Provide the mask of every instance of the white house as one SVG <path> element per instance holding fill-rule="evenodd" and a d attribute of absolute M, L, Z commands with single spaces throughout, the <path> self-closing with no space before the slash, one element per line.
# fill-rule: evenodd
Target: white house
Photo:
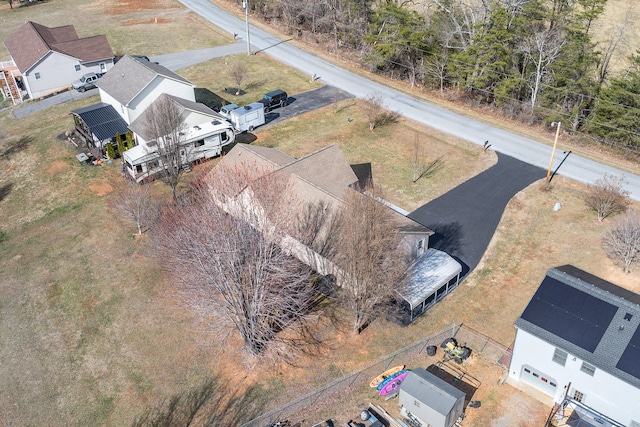
<path fill-rule="evenodd" d="M 222 116 L 203 104 L 162 93 L 152 104 L 167 101 L 173 103 L 182 120 L 183 128 L 181 132 L 182 138 L 180 145 L 183 164 L 187 165 L 198 160 L 215 157 L 221 154 L 222 148 L 235 140 L 235 133 L 231 124 Z M 134 132 L 137 145 L 123 153 L 123 160 L 128 174 L 138 183 L 163 171 L 162 160 L 158 153 L 158 144 L 149 133 L 147 125 L 149 110 L 148 108 L 129 125 L 129 129 Z"/>
<path fill-rule="evenodd" d="M 186 100 L 195 102 L 195 85 L 172 71 L 158 64 L 127 55 L 125 54 L 105 76 L 98 80 L 97 84 L 102 102 L 113 106 L 127 124 L 131 124 L 144 112 L 146 108 L 162 94 L 168 94 Z"/>
<path fill-rule="evenodd" d="M 105 34 L 80 39 L 72 25 L 50 28 L 27 20 L 27 22 L 3 42 L 12 57 L 12 62 L 20 72 L 3 73 L 6 86 L 5 94 L 13 98 L 14 103 L 21 102 L 23 98 L 38 98 L 70 87 L 73 81 L 90 72 L 106 72 L 113 67 L 115 58 Z"/>
<path fill-rule="evenodd" d="M 556 404 L 556 417 L 568 420 L 581 420 L 589 425 L 639 427 L 640 421 L 640 296 L 572 266 L 566 265 L 550 269 L 515 325 L 517 330 L 509 372 L 508 381 L 514 385 L 526 384 L 549 396 Z"/>

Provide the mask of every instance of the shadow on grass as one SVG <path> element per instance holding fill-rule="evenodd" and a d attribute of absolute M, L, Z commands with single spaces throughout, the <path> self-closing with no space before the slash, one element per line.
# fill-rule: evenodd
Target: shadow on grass
<path fill-rule="evenodd" d="M 13 142 L 9 142 L 6 147 L 0 154 L 0 159 L 5 158 L 9 159 L 13 155 L 25 150 L 33 140 L 33 138 L 29 136 L 25 136 Z"/>
<path fill-rule="evenodd" d="M 0 201 L 1 201 L 7 197 L 11 192 L 14 186 L 14 184 L 12 183 L 8 183 L 0 187 Z"/>
<path fill-rule="evenodd" d="M 219 111 L 220 107 L 229 103 L 230 102 L 216 94 L 205 88 L 195 88 L 195 101 L 204 104 L 215 111 Z"/>
<path fill-rule="evenodd" d="M 251 386 L 240 392 L 241 383 L 229 384 L 215 377 L 207 380 L 199 387 L 177 394 L 155 407 L 146 410 L 143 415 L 133 421 L 132 427 L 140 427 L 163 426 L 167 427 L 192 425 L 197 420 L 197 425 L 220 426 L 239 425 L 243 422 L 249 421 L 261 414 L 269 398 L 269 394 L 264 391 L 261 386 Z"/>
<path fill-rule="evenodd" d="M 248 91 L 262 87 L 267 83 L 267 80 L 263 80 L 258 80 L 251 82 L 246 85 L 246 90 Z"/>

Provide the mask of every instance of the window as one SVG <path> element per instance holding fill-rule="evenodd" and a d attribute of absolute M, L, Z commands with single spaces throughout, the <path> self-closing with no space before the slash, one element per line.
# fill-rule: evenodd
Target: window
<path fill-rule="evenodd" d="M 582 392 L 575 390 L 574 391 L 573 399 L 578 402 L 583 402 L 584 398 L 584 394 Z"/>
<path fill-rule="evenodd" d="M 415 407 L 420 407 L 420 402 L 416 400 L 414 400 L 414 403 Z"/>
<path fill-rule="evenodd" d="M 580 370 L 590 375 L 590 376 L 594 376 L 595 370 L 596 370 L 595 366 L 589 364 L 585 362 L 583 362 L 581 367 Z"/>
<path fill-rule="evenodd" d="M 142 173 L 142 165 L 137 165 L 135 166 L 136 168 L 136 173 Z"/>
<path fill-rule="evenodd" d="M 203 146 L 205 143 L 205 141 L 203 140 L 199 140 L 194 142 L 196 143 L 194 144 L 196 148 L 199 147 Z"/>
<path fill-rule="evenodd" d="M 41 77 L 40 73 L 38 72 L 35 73 L 35 78 L 38 79 L 42 78 Z"/>
<path fill-rule="evenodd" d="M 221 137 L 222 141 L 227 141 L 229 138 L 228 134 L 226 133 L 228 132 L 223 132 L 222 134 L 221 132 Z"/>
<path fill-rule="evenodd" d="M 81 66 L 79 65 L 75 65 L 75 70 L 76 72 L 81 70 Z"/>
<path fill-rule="evenodd" d="M 553 361 L 561 365 L 561 366 L 565 366 L 568 353 L 564 351 L 557 348 L 556 348 L 554 352 L 554 354 L 552 360 Z"/>

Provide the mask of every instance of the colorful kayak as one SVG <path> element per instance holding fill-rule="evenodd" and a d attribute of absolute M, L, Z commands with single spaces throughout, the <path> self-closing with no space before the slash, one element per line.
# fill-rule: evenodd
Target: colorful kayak
<path fill-rule="evenodd" d="M 379 395 L 384 396 L 391 394 L 398 391 L 401 384 L 407 376 L 409 372 L 407 371 L 396 377 L 380 390 Z"/>
<path fill-rule="evenodd" d="M 404 369 L 405 365 L 400 365 L 389 369 L 381 374 L 375 378 L 370 382 L 370 386 L 371 388 L 375 388 L 383 381 L 391 375 L 400 371 Z"/>
<path fill-rule="evenodd" d="M 384 387 L 390 382 L 401 374 L 409 372 L 408 370 L 401 370 L 384 379 L 376 388 L 377 391 L 379 391 Z"/>

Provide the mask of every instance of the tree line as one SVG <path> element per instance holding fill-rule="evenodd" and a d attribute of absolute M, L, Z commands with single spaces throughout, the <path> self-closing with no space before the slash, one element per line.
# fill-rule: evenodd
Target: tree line
<path fill-rule="evenodd" d="M 612 72 L 612 57 L 629 35 L 628 22 L 620 22 L 608 32 L 608 40 L 595 42 L 593 26 L 602 17 L 607 0 L 299 0 L 253 0 L 248 3 L 254 14 L 281 25 L 290 33 L 305 33 L 330 45 L 332 49 L 369 65 L 374 71 L 407 81 L 412 85 L 443 91 L 457 91 L 474 102 L 492 106 L 507 116 L 533 122 L 563 122 L 574 132 L 580 132 L 606 143 L 638 151 L 640 145 L 640 52 L 629 57 L 629 67 L 615 76 Z"/>

